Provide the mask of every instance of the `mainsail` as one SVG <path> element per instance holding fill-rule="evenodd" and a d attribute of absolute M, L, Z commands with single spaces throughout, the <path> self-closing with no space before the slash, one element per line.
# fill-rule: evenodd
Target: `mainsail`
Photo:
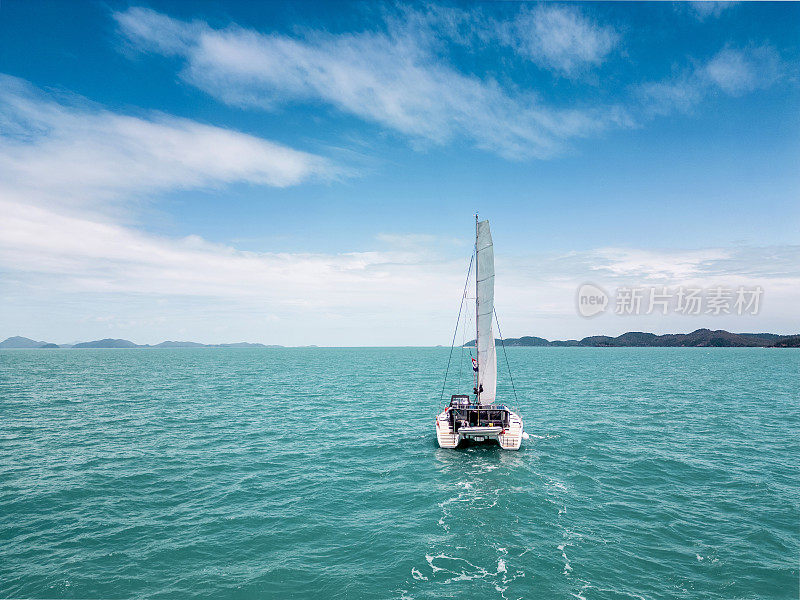
<path fill-rule="evenodd" d="M 495 345 L 492 325 L 494 309 L 494 258 L 492 240 L 488 221 L 482 221 L 477 224 L 476 250 L 477 266 L 476 301 L 477 335 L 478 389 L 482 389 L 479 396 L 480 404 L 491 404 L 495 401 L 497 371 L 496 362 Z"/>

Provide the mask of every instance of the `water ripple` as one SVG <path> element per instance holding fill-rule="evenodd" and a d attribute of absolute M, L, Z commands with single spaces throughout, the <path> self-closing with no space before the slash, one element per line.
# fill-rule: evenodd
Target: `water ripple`
<path fill-rule="evenodd" d="M 1 351 L 0 365 L 0 597 L 57 598 L 276 597 L 309 598 L 709 598 L 790 598 L 798 596 L 800 407 L 796 385 L 800 353 L 754 349 L 659 349 L 509 348 L 529 440 L 517 454 L 481 445 L 453 451 L 437 448 L 432 428 L 447 350 L 446 349 L 181 349 L 171 350 Z"/>

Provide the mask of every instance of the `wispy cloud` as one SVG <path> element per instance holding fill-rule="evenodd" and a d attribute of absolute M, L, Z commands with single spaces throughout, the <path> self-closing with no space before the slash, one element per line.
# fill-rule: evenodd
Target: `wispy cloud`
<path fill-rule="evenodd" d="M 578 7 L 560 4 L 538 4 L 531 7 L 524 5 L 515 11 L 503 10 L 488 11 L 479 5 L 464 9 L 449 6 L 429 5 L 423 10 L 406 7 L 401 8 L 401 18 L 390 20 L 391 30 L 404 35 L 431 39 L 444 38 L 460 45 L 476 48 L 501 47 L 510 49 L 518 57 L 561 76 L 576 77 L 603 63 L 618 44 L 621 36 L 612 26 L 600 24 L 585 15 Z"/>
<path fill-rule="evenodd" d="M 195 303 L 201 316 L 224 307 L 224 319 L 265 341 L 295 343 L 389 343 L 399 341 L 437 343 L 446 339 L 466 263 L 451 260 L 442 240 L 415 233 L 378 235 L 375 251 L 320 254 L 249 252 L 196 237 L 164 238 L 124 225 L 104 210 L 111 202 L 176 190 L 218 188 L 236 182 L 282 187 L 334 176 L 340 171 L 325 158 L 243 133 L 158 113 L 121 114 L 81 99 L 51 96 L 15 78 L 0 78 L 0 260 L 4 299 L 25 305 L 39 294 L 52 306 L 54 294 L 79 296 L 81 305 L 102 309 L 115 297 L 129 309 L 135 298 L 148 305 L 141 314 L 165 318 L 153 305 L 179 299 Z M 185 22 L 139 7 L 115 14 L 121 30 L 134 46 L 181 59 L 184 79 L 231 105 L 270 109 L 290 102 L 323 103 L 417 140 L 438 144 L 464 138 L 476 147 L 514 158 L 554 156 L 575 139 L 678 110 L 690 110 L 713 94 L 738 95 L 766 87 L 782 77 L 777 52 L 769 46 L 727 48 L 674 78 L 641 86 L 627 107 L 559 108 L 545 104 L 535 92 L 514 89 L 488 77 L 460 72 L 438 53 L 439 35 L 457 41 L 461 35 L 513 48 L 516 56 L 570 79 L 604 63 L 617 43 L 618 33 L 590 21 L 574 6 L 545 5 L 521 8 L 512 21 L 478 24 L 461 20 L 459 8 L 444 16 L 422 37 L 404 26 L 336 35 L 309 31 L 295 35 L 267 34 L 235 27 L 215 30 L 203 22 Z M 654 250 L 609 248 L 526 259 L 498 257 L 498 302 L 512 318 L 505 332 L 563 336 L 564 319 L 543 330 L 539 317 L 572 315 L 575 286 L 583 281 L 680 284 L 686 281 L 768 283 L 770 297 L 794 302 L 799 281 L 797 248 Z M 269 312 L 270 327 L 255 329 L 252 315 Z M 157 335 L 176 335 L 170 324 L 160 322 Z M 196 329 L 204 330 L 209 320 L 197 317 Z M 176 311 L 169 316 L 177 323 L 188 316 Z"/>
<path fill-rule="evenodd" d="M 143 294 L 157 296 L 200 296 L 210 298 L 256 298 L 276 308 L 299 305 L 319 309 L 373 303 L 377 292 L 389 300 L 399 283 L 419 292 L 441 276 L 434 265 L 427 269 L 427 276 L 416 270 L 412 278 L 404 275 L 404 268 L 426 261 L 426 250 L 328 254 L 243 252 L 230 246 L 210 243 L 197 236 L 176 239 L 152 235 L 96 217 L 69 215 L 42 207 L 3 201 L 0 205 L 4 217 L 0 223 L 0 265 L 10 270 L 49 277 L 56 289 L 94 293 Z"/>
<path fill-rule="evenodd" d="M 720 261 L 731 259 L 736 253 L 731 250 L 715 248 L 694 250 L 652 250 L 621 248 L 602 248 L 591 253 L 593 262 L 591 269 L 607 277 L 637 278 L 641 280 L 665 280 L 681 282 L 697 277 L 707 276 L 713 265 Z"/>
<path fill-rule="evenodd" d="M 329 254 L 246 252 L 227 245 L 213 244 L 197 236 L 174 238 L 153 235 L 121 222 L 116 211 L 108 211 L 109 206 L 127 205 L 131 200 L 177 190 L 219 188 L 236 181 L 265 186 L 287 186 L 337 172 L 327 160 L 248 135 L 160 114 L 141 117 L 117 114 L 78 98 L 56 99 L 20 80 L 4 76 L 0 90 L 0 267 L 4 305 L 20 310 L 38 298 L 49 304 L 56 298 L 77 298 L 91 313 L 121 301 L 124 313 L 135 313 L 136 299 L 147 298 L 153 304 L 145 310 L 149 318 L 162 313 L 156 304 L 174 297 L 209 310 L 221 301 L 230 309 L 227 318 L 240 325 L 267 306 L 272 318 L 311 319 L 321 329 L 327 321 L 360 310 L 368 315 L 379 305 L 381 315 L 401 304 L 397 289 L 429 296 L 435 282 L 447 281 L 446 260 L 431 261 L 423 243 L 412 247 L 391 247 L 384 251 Z M 107 327 L 119 326 L 119 320 L 110 319 Z M 0 325 L 13 326 L 0 317 Z M 177 322 L 184 315 L 171 314 Z"/>
<path fill-rule="evenodd" d="M 768 87 L 776 82 L 782 75 L 781 60 L 776 50 L 769 45 L 738 49 L 727 46 L 706 62 L 700 63 L 672 78 L 655 82 L 644 83 L 637 87 L 637 93 L 646 111 L 656 114 L 669 114 L 675 111 L 689 111 L 710 95 L 721 93 L 736 96 Z"/>
<path fill-rule="evenodd" d="M 699 1 L 693 1 L 686 3 L 688 9 L 698 20 L 703 21 L 709 18 L 716 18 L 729 8 L 736 4 L 736 2 L 718 0 L 703 0 Z"/>
<path fill-rule="evenodd" d="M 201 21 L 184 22 L 148 9 L 136 7 L 113 14 L 127 43 L 141 50 L 177 57 L 183 61 L 182 79 L 231 105 L 272 110 L 287 104 L 325 104 L 411 138 L 415 143 L 442 144 L 464 139 L 475 147 L 512 159 L 549 158 L 563 153 L 575 139 L 597 135 L 614 128 L 638 126 L 654 116 L 690 110 L 713 94 L 739 95 L 770 86 L 781 77 L 781 60 L 775 49 L 768 45 L 737 48 L 726 46 L 710 59 L 665 80 L 633 85 L 633 95 L 621 94 L 619 103 L 586 105 L 573 100 L 559 106 L 544 101 L 535 89 L 522 89 L 502 83 L 490 75 L 460 72 L 448 58 L 453 43 L 477 52 L 496 47 L 511 49 L 516 60 L 529 61 L 558 75 L 574 78 L 602 64 L 618 44 L 621 35 L 611 26 L 594 23 L 577 6 L 542 4 L 523 8 L 502 18 L 484 9 L 429 6 L 424 9 L 402 7 L 390 13 L 377 29 L 335 34 L 305 30 L 295 34 L 263 33 L 234 25 L 218 30 Z"/>
<path fill-rule="evenodd" d="M 211 187 L 237 181 L 280 187 L 296 184 L 311 178 L 334 176 L 335 168 L 326 159 L 250 135 L 163 114 L 154 114 L 144 117 L 113 113 L 77 97 L 59 101 L 19 79 L 0 74 L 0 119 L 3 125 L 0 135 L 0 175 L 5 189 L 32 192 L 31 198 L 46 197 L 55 202 L 95 203 L 134 194 L 166 190 Z"/>
<path fill-rule="evenodd" d="M 448 337 L 467 262 L 448 258 L 427 235 L 383 236 L 379 241 L 400 245 L 379 251 L 317 254 L 303 253 L 246 252 L 194 236 L 177 239 L 152 235 L 95 216 L 75 215 L 4 199 L 0 201 L 0 269 L 15 286 L 4 291 L 5 304 L 34 302 L 39 296 L 79 297 L 85 318 L 102 316 L 117 306 L 124 318 L 91 325 L 95 336 L 119 335 L 125 320 L 149 342 L 179 335 L 181 327 L 206 331 L 203 341 L 224 341 L 225 336 L 210 330 L 209 314 L 219 314 L 225 333 L 263 342 L 332 344 L 443 343 Z M 666 250 L 607 248 L 562 254 L 498 258 L 497 304 L 507 335 L 538 334 L 548 337 L 581 336 L 590 332 L 574 319 L 574 292 L 586 280 L 611 288 L 621 285 L 762 285 L 776 314 L 786 314 L 800 284 L 800 249 L 796 247 Z M 679 330 L 691 329 L 693 324 L 679 321 L 672 325 Z M 719 327 L 748 328 L 746 322 L 723 325 Z M 629 323 L 614 323 L 612 327 L 631 328 Z"/>
<path fill-rule="evenodd" d="M 324 158 L 246 134 L 162 114 L 139 116 L 115 113 L 82 98 L 46 93 L 19 79 L 0 74 L 0 269 L 5 306 L 18 302 L 18 311 L 40 297 L 51 306 L 54 298 L 80 297 L 82 304 L 102 311 L 104 303 L 93 305 L 95 297 L 125 298 L 130 306 L 139 297 L 155 302 L 168 297 L 233 299 L 254 298 L 284 306 L 312 303 L 315 292 L 325 288 L 333 298 L 332 281 L 339 285 L 363 278 L 381 280 L 381 256 L 368 253 L 327 256 L 265 254 L 257 255 L 206 242 L 197 236 L 178 239 L 154 236 L 119 222 L 119 211 L 108 209 L 176 190 L 220 188 L 237 181 L 262 186 L 283 187 L 339 174 L 337 168 Z"/>
<path fill-rule="evenodd" d="M 575 5 L 540 4 L 531 9 L 523 7 L 516 19 L 496 25 L 500 33 L 500 39 L 540 66 L 549 67 L 567 76 L 574 76 L 592 67 L 600 66 L 618 42 L 619 34 L 611 27 L 598 24 L 588 18 Z"/>
<path fill-rule="evenodd" d="M 419 252 L 423 248 L 437 249 L 444 248 L 454 248 L 461 247 L 465 248 L 469 246 L 469 240 L 465 238 L 461 239 L 427 234 L 403 233 L 379 233 L 374 237 L 377 241 L 393 249 L 415 249 Z"/>
<path fill-rule="evenodd" d="M 760 46 L 739 50 L 727 47 L 714 56 L 705 66 L 700 76 L 704 76 L 721 90 L 731 95 L 739 95 L 770 86 L 781 76 L 780 58 L 774 48 L 767 46 Z"/>
<path fill-rule="evenodd" d="M 438 34 L 453 35 L 453 31 L 442 30 L 442 21 L 457 25 L 457 17 L 436 17 L 439 30 L 393 25 L 385 31 L 366 31 L 336 35 L 315 31 L 299 36 L 266 34 L 234 26 L 218 30 L 200 22 L 183 22 L 144 8 L 133 8 L 114 15 L 126 40 L 142 49 L 181 57 L 185 62 L 182 78 L 228 104 L 269 109 L 290 102 L 325 102 L 345 113 L 352 114 L 418 140 L 441 144 L 460 137 L 471 141 L 474 146 L 512 158 L 549 157 L 562 152 L 569 139 L 590 135 L 629 121 L 626 113 L 618 107 L 589 107 L 557 108 L 544 104 L 535 93 L 506 91 L 495 79 L 460 73 L 434 52 Z M 569 73 L 586 64 L 598 63 L 613 43 L 613 34 L 595 29 L 572 8 L 545 7 L 526 12 L 510 24 L 492 27 L 492 35 L 537 61 Z"/>
<path fill-rule="evenodd" d="M 228 245 L 213 244 L 197 236 L 174 238 L 153 235 L 94 215 L 71 215 L 47 208 L 2 199 L 0 203 L 0 272 L 3 276 L 2 295 L 7 314 L 19 314 L 40 300 L 49 307 L 58 302 L 59 310 L 40 319 L 60 331 L 70 331 L 66 339 L 78 336 L 117 337 L 131 325 L 139 341 L 157 341 L 162 337 L 180 337 L 182 328 L 189 327 L 195 340 L 218 341 L 237 339 L 283 343 L 351 344 L 432 343 L 444 340 L 466 263 L 432 255 L 424 245 L 380 251 L 329 253 L 244 252 Z M 18 332 L 13 322 L 0 314 L 0 329 Z M 63 318 L 72 312 L 83 324 L 69 325 Z M 110 313 L 121 316 L 98 323 L 94 318 Z M 439 331 L 425 338 L 424 330 Z"/>

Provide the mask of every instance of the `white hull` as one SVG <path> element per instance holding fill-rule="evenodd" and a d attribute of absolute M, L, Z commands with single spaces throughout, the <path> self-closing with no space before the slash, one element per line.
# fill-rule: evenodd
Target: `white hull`
<path fill-rule="evenodd" d="M 442 448 L 455 448 L 464 440 L 470 439 L 478 442 L 495 441 L 505 450 L 516 450 L 520 448 L 523 437 L 523 420 L 515 413 L 509 410 L 509 426 L 504 429 L 500 427 L 461 427 L 458 432 L 454 432 L 445 409 L 436 417 L 436 429 L 438 445 Z"/>

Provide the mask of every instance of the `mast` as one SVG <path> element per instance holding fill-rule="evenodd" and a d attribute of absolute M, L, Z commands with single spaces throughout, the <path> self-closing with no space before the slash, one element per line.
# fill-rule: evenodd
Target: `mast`
<path fill-rule="evenodd" d="M 475 379 L 476 401 L 480 405 L 480 373 L 479 350 L 479 346 L 478 342 L 479 336 L 478 313 L 479 308 L 478 281 L 479 281 L 478 274 L 478 215 L 476 212 L 475 219 L 476 224 L 475 233 L 475 274 L 475 294 L 476 304 L 475 311 L 476 339 L 475 343 L 476 363 Z"/>

